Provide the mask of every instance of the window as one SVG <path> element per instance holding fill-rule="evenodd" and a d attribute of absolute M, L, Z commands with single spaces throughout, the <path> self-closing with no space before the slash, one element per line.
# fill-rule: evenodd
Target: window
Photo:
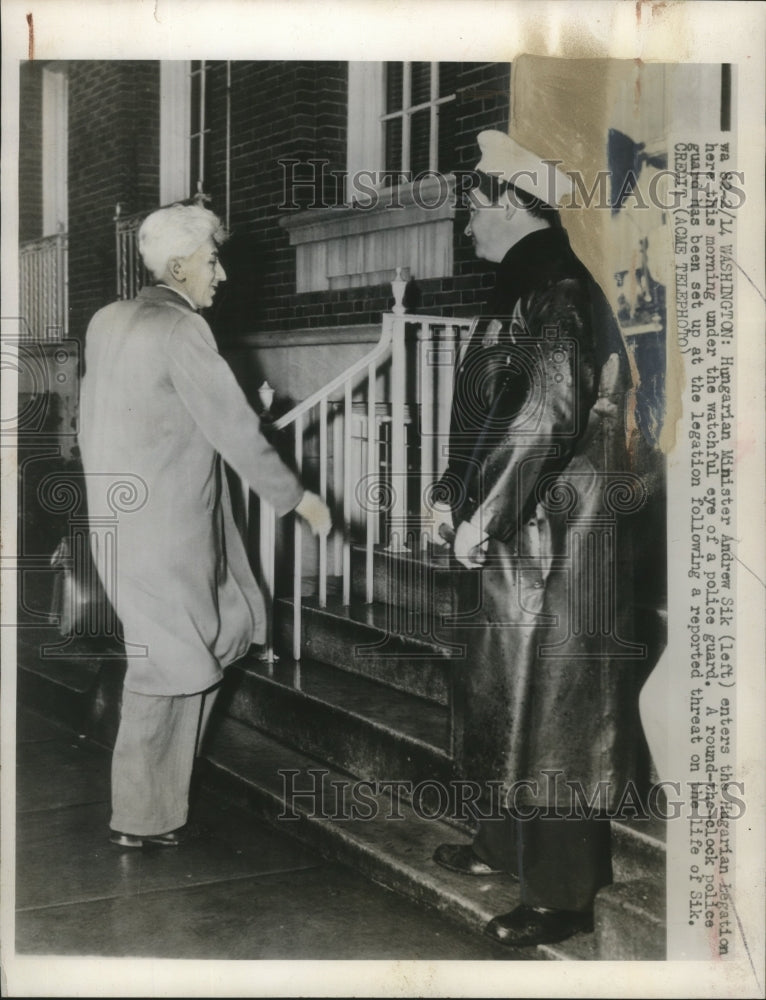
<path fill-rule="evenodd" d="M 159 204 L 164 205 L 202 195 L 205 202 L 213 195 L 217 200 L 215 207 L 228 226 L 230 210 L 231 89 L 231 62 L 178 61 L 161 63 L 160 170 Z M 214 161 L 213 139 L 215 134 L 216 144 Z"/>
<path fill-rule="evenodd" d="M 189 142 L 190 164 L 190 194 L 201 194 L 205 192 L 205 186 L 211 177 L 210 138 L 209 76 L 210 64 L 204 60 L 190 62 L 190 121 Z"/>
<path fill-rule="evenodd" d="M 43 235 L 51 235 L 68 231 L 67 150 L 68 81 L 64 72 L 52 67 L 46 67 L 43 72 L 42 172 L 42 201 Z"/>
<path fill-rule="evenodd" d="M 382 115 L 385 172 L 395 184 L 396 175 L 400 172 L 407 177 L 414 177 L 427 171 L 435 171 L 446 168 L 450 129 L 440 128 L 440 117 L 446 106 L 455 100 L 454 84 L 456 64 L 445 64 L 421 62 L 385 63 L 385 111 Z"/>
<path fill-rule="evenodd" d="M 303 292 L 362 287 L 391 281 L 399 267 L 408 269 L 411 276 L 421 279 L 452 275 L 454 264 L 453 234 L 455 213 L 454 178 L 450 178 L 454 149 L 456 95 L 459 63 L 353 62 L 349 64 L 346 209 L 315 212 L 314 208 L 284 217 L 281 222 L 296 249 L 296 291 Z M 436 171 L 446 176 L 446 182 L 433 176 Z M 355 211 L 354 201 L 365 209 Z"/>
<path fill-rule="evenodd" d="M 160 92 L 161 108 L 160 143 L 160 204 L 166 205 L 205 191 L 206 181 L 210 178 L 209 77 L 210 63 L 203 61 L 161 62 Z"/>
<path fill-rule="evenodd" d="M 187 61 L 163 61 L 160 65 L 160 178 L 159 204 L 166 205 L 187 198 L 190 193 L 190 161 L 189 138 L 191 113 L 190 108 L 190 82 L 191 64 Z"/>
<path fill-rule="evenodd" d="M 351 62 L 349 68 L 348 153 L 348 200 L 363 199 L 365 187 L 394 187 L 428 171 L 449 171 L 452 153 L 453 124 L 452 119 L 455 105 L 458 63 L 399 62 L 377 63 Z"/>

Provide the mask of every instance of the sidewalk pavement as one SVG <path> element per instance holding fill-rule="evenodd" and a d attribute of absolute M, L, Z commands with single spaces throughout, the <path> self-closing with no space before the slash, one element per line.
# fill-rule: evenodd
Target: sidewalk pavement
<path fill-rule="evenodd" d="M 502 947 L 468 934 L 451 923 L 338 864 L 326 860 L 210 792 L 202 792 L 191 815 L 204 832 L 179 848 L 121 849 L 108 843 L 110 754 L 106 750 L 23 707 L 18 716 L 16 880 L 16 951 L 18 955 L 98 956 L 197 959 L 292 959 L 507 960 L 510 956 Z"/>

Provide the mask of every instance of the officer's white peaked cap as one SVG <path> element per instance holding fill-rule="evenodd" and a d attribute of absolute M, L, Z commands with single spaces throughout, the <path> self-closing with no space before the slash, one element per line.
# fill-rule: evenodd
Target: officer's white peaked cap
<path fill-rule="evenodd" d="M 481 151 L 481 158 L 475 169 L 498 178 L 554 207 L 560 205 L 564 199 L 574 193 L 574 185 L 571 179 L 555 164 L 555 160 L 544 161 L 535 154 L 522 146 L 507 134 L 497 130 L 485 130 L 478 134 L 477 141 Z"/>

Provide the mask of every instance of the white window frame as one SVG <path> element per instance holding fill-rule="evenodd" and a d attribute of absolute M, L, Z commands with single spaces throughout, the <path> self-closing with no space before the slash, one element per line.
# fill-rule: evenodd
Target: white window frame
<path fill-rule="evenodd" d="M 64 71 L 45 66 L 42 79 L 42 224 L 44 236 L 67 232 L 68 228 L 68 79 Z"/>
<path fill-rule="evenodd" d="M 390 186 L 380 182 L 373 184 L 370 175 L 374 174 L 378 178 L 385 168 L 385 153 L 384 138 L 386 121 L 403 118 L 401 171 L 407 175 L 410 170 L 410 122 L 413 114 L 427 108 L 431 109 L 429 160 L 429 170 L 436 171 L 438 164 L 438 132 L 440 107 L 456 99 L 456 94 L 439 97 L 439 63 L 431 62 L 430 100 L 411 106 L 411 62 L 403 62 L 402 109 L 390 112 L 385 111 L 385 62 L 352 62 L 348 64 L 347 183 L 346 201 L 365 200 L 364 188 L 375 187 L 381 190 Z M 354 181 L 361 172 L 363 176 L 361 187 Z"/>
<path fill-rule="evenodd" d="M 198 60 L 198 68 L 193 68 L 193 64 L 189 63 L 189 81 L 188 85 L 190 106 L 191 102 L 192 81 L 195 76 L 199 76 L 200 81 L 199 100 L 199 111 L 196 120 L 190 120 L 188 139 L 189 154 L 191 158 L 191 144 L 194 139 L 199 139 L 197 157 L 197 177 L 195 195 L 201 195 L 205 193 L 205 186 L 207 179 L 205 175 L 205 156 L 207 139 L 211 131 L 208 125 L 206 115 L 206 93 L 208 78 L 209 62 L 205 60 Z"/>
<path fill-rule="evenodd" d="M 188 198 L 190 192 L 190 158 L 191 96 L 190 79 L 191 65 L 190 61 L 160 61 L 160 177 L 159 204 L 165 205 Z"/>

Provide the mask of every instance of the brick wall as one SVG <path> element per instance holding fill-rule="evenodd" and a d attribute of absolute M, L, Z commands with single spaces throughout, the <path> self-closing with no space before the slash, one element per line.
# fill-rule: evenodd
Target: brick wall
<path fill-rule="evenodd" d="M 325 197 L 332 201 L 335 184 L 331 173 L 344 171 L 346 154 L 347 65 L 343 62 L 262 62 L 233 62 L 230 66 L 230 239 L 221 256 L 230 279 L 219 292 L 209 318 L 218 336 L 228 340 L 248 332 L 376 323 L 393 302 L 389 285 L 297 295 L 295 291 L 295 251 L 279 221 L 284 215 L 285 160 L 325 160 Z M 119 201 L 125 214 L 152 209 L 158 202 L 159 144 L 159 64 L 155 62 L 71 62 L 69 98 L 70 329 L 80 337 L 94 311 L 115 296 L 114 207 Z M 444 113 L 455 159 L 445 169 L 471 169 L 477 161 L 476 133 L 485 127 L 507 128 L 509 108 L 510 65 L 469 63 L 456 67 L 457 100 Z M 450 277 L 418 282 L 411 292 L 411 306 L 421 311 L 467 315 L 479 310 L 492 283 L 491 268 L 475 259 L 463 232 L 467 217 L 460 211 L 455 223 L 455 273 Z M 227 68 L 225 62 L 212 62 L 208 73 L 210 170 L 205 187 L 212 197 L 211 208 L 224 216 L 226 209 Z M 313 200 L 309 189 L 298 192 L 298 205 L 306 208 Z"/>
<path fill-rule="evenodd" d="M 93 312 L 115 298 L 115 262 L 114 211 L 118 201 L 125 215 L 156 206 L 158 199 L 159 156 L 159 63 L 152 62 L 112 61 L 73 61 L 69 66 L 69 271 L 70 331 L 73 336 L 82 337 Z"/>
<path fill-rule="evenodd" d="M 325 200 L 332 204 L 335 185 L 331 172 L 345 169 L 347 67 L 341 63 L 270 63 L 232 64 L 231 240 L 222 255 L 230 280 L 219 292 L 211 320 L 218 337 L 227 338 L 250 332 L 375 323 L 393 302 L 389 285 L 295 295 L 295 252 L 278 220 L 287 213 L 280 205 L 286 168 L 279 166 L 279 159 L 324 159 Z M 457 100 L 442 113 L 453 139 L 454 161 L 446 165 L 447 170 L 473 169 L 479 156 L 474 136 L 484 128 L 507 128 L 509 112 L 510 64 L 460 64 L 457 73 Z M 460 211 L 455 223 L 455 276 L 418 282 L 409 292 L 411 309 L 429 313 L 469 315 L 479 311 L 493 282 L 491 267 L 476 260 L 463 230 L 468 217 Z M 295 202 L 305 208 L 313 201 L 310 188 L 298 189 Z M 310 169 L 294 167 L 296 179 L 311 179 Z M 224 206 L 217 197 L 212 207 L 221 212 Z"/>
<path fill-rule="evenodd" d="M 42 229 L 42 74 L 43 64 L 28 62 L 20 65 L 19 170 L 19 241 L 23 242 L 43 236 Z"/>
<path fill-rule="evenodd" d="M 329 160 L 325 175 L 345 167 L 347 67 L 343 62 L 264 62 L 231 64 L 231 239 L 221 255 L 230 280 L 220 289 L 210 318 L 216 332 L 224 336 L 310 324 L 303 320 L 323 315 L 324 301 L 306 311 L 307 303 L 295 298 L 295 258 L 286 233 L 278 224 L 284 212 L 285 167 L 279 161 Z M 222 215 L 224 208 L 220 184 L 211 185 L 214 198 L 211 207 Z M 307 207 L 313 197 L 308 189 L 299 194 L 298 203 Z M 222 146 L 214 162 L 223 164 Z"/>

